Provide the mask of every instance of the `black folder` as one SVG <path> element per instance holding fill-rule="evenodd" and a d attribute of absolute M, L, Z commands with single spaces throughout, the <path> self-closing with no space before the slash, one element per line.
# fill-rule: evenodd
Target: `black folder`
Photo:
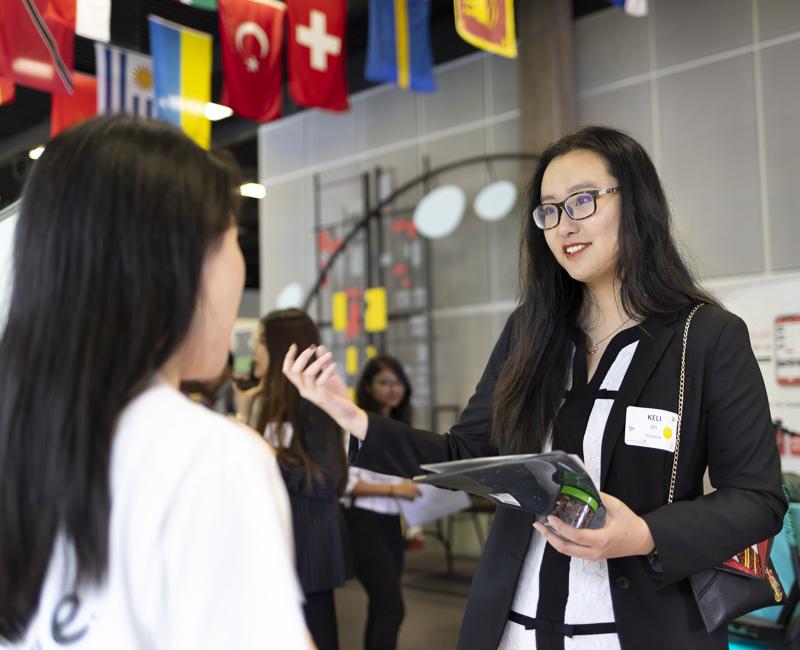
<path fill-rule="evenodd" d="M 598 491 L 579 456 L 558 451 L 541 454 L 522 454 L 479 458 L 424 465 L 420 467 L 428 473 L 414 478 L 416 482 L 429 484 L 439 487 L 465 491 L 491 500 L 499 506 L 532 513 L 541 519 L 552 513 L 576 527 L 601 528 L 605 521 L 605 510 Z"/>

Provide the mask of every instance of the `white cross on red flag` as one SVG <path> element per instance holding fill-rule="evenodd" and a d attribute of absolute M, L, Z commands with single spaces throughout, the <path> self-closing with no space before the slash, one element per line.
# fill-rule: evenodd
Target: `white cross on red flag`
<path fill-rule="evenodd" d="M 345 58 L 346 0 L 292 0 L 288 5 L 289 28 L 288 51 L 289 91 L 294 101 L 303 106 L 323 108 L 334 111 L 345 111 L 349 109 Z"/>
<path fill-rule="evenodd" d="M 237 115 L 261 122 L 279 118 L 282 100 L 282 58 L 285 4 L 274 0 L 219 0 L 218 4 L 224 81 L 221 101 L 232 108 Z"/>

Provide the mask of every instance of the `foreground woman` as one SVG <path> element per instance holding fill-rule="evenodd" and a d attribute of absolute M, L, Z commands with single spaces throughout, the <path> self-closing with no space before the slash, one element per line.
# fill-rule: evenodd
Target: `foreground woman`
<path fill-rule="evenodd" d="M 0 645 L 29 649 L 73 648 L 77 650 L 306 648 L 311 646 L 303 623 L 300 592 L 293 570 L 289 505 L 273 453 L 255 433 L 190 401 L 176 390 L 182 379 L 209 380 L 223 369 L 244 280 L 244 264 L 237 240 L 237 175 L 226 160 L 201 149 L 173 127 L 119 116 L 94 119 L 55 138 L 33 168 L 24 189 L 15 242 L 14 281 L 7 324 L 0 341 Z"/>

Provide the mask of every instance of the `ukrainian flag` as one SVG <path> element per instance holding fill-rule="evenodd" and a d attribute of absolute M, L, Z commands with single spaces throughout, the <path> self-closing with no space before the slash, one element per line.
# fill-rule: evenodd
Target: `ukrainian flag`
<path fill-rule="evenodd" d="M 430 37 L 430 0 L 369 0 L 369 29 L 365 77 L 371 81 L 395 83 L 400 88 L 433 93 L 436 89 L 433 71 L 433 61 Z"/>
<path fill-rule="evenodd" d="M 211 96 L 212 37 L 208 34 L 190 29 L 154 16 L 149 16 L 149 29 L 155 91 L 156 117 L 176 125 L 201 146 L 207 149 L 210 145 L 210 123 L 205 114 L 205 108 Z"/>

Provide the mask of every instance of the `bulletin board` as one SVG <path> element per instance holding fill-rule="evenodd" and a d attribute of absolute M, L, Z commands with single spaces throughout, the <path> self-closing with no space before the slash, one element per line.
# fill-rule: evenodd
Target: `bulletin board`
<path fill-rule="evenodd" d="M 757 279 L 727 282 L 722 284 L 707 283 L 707 288 L 731 311 L 744 319 L 748 327 L 754 352 L 764 377 L 773 418 L 781 420 L 786 427 L 794 431 L 800 431 L 800 272 Z M 781 443 L 783 470 L 800 472 L 800 437 L 783 439 Z"/>

